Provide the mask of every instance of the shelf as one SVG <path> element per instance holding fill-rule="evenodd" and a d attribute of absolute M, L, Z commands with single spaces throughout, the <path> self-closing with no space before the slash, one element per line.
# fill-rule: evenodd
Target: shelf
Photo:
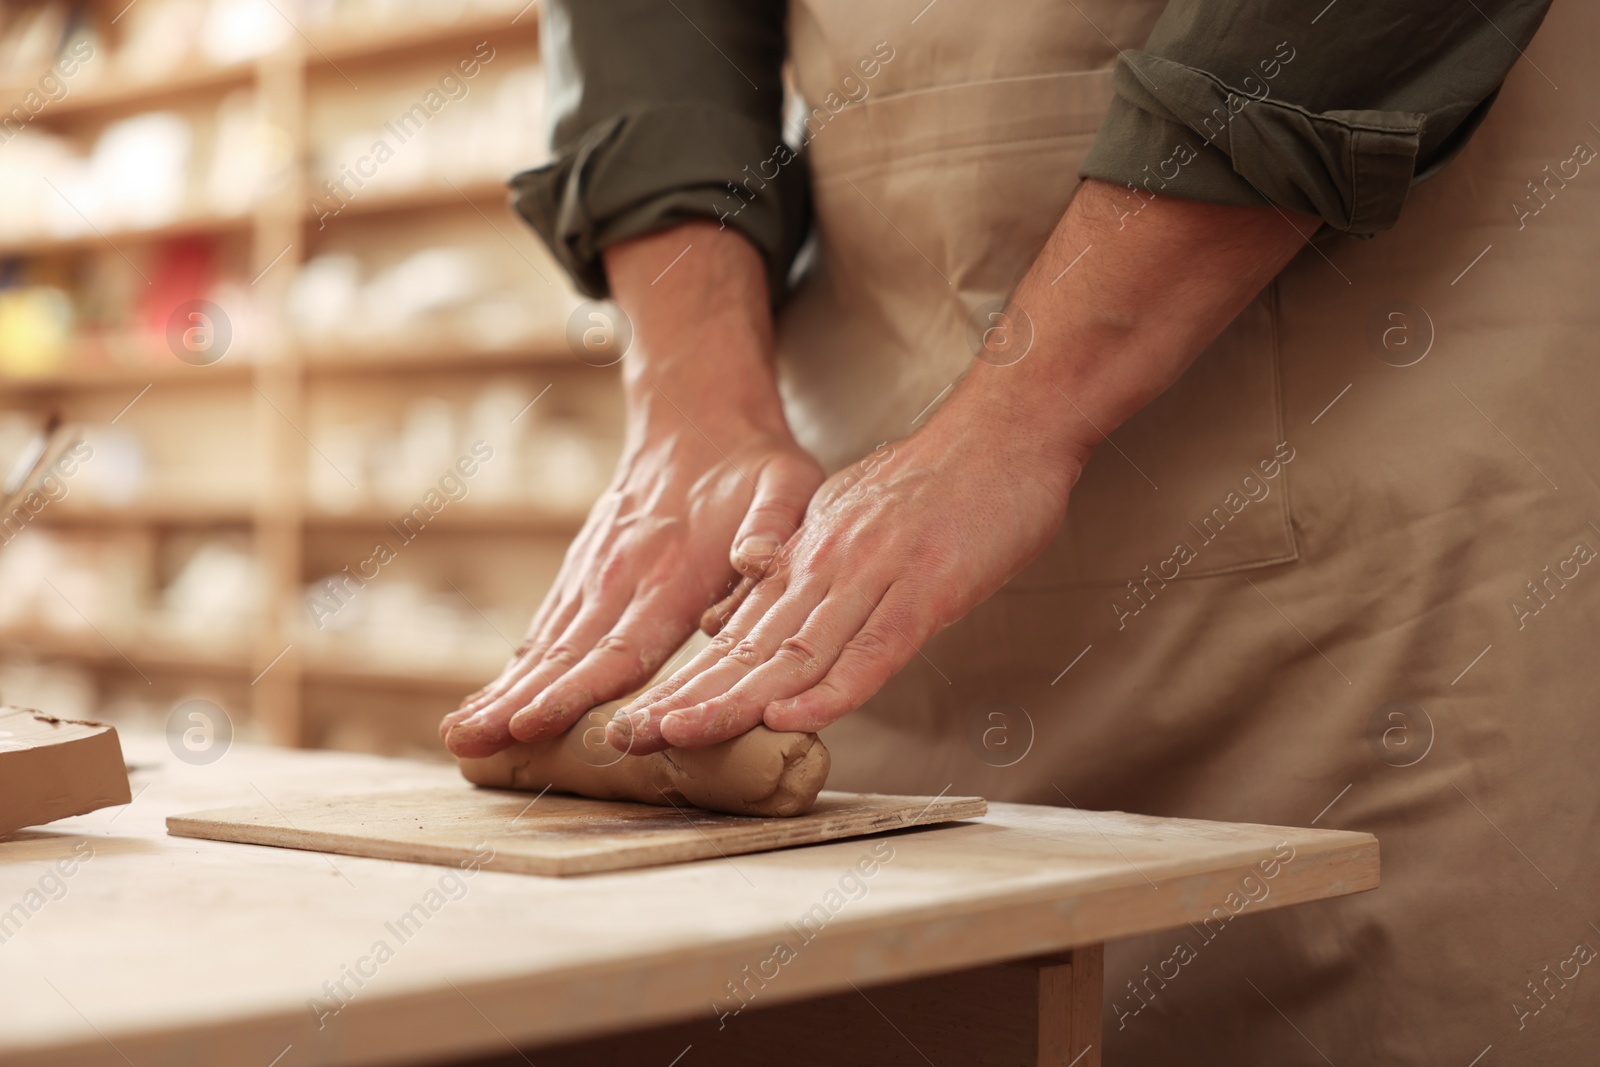
<path fill-rule="evenodd" d="M 173 498 L 169 500 L 142 500 L 121 504 L 63 502 L 49 505 L 39 512 L 34 521 L 50 525 L 90 525 L 112 523 L 160 526 L 209 526 L 222 525 L 249 526 L 256 520 L 251 501 L 229 502 Z"/>
<path fill-rule="evenodd" d="M 52 102 L 37 115 L 34 121 L 48 121 L 68 117 L 77 117 L 94 112 L 134 110 L 193 93 L 198 90 L 224 90 L 253 83 L 256 64 L 252 61 L 223 65 L 212 64 L 191 58 L 185 60 L 176 71 L 158 78 L 139 80 L 110 76 L 90 86 L 74 91 L 72 78 L 67 78 L 68 94 L 60 100 Z M 5 91 L 4 99 L 19 99 L 36 86 L 36 82 L 12 87 Z"/>
<path fill-rule="evenodd" d="M 511 31 L 537 38 L 538 13 L 536 4 L 522 12 L 497 12 L 448 21 L 428 22 L 394 32 L 376 31 L 376 27 L 338 27 L 305 53 L 307 65 L 320 68 L 346 61 L 387 58 L 409 51 L 435 50 L 472 42 L 485 35 Z M 270 56 L 220 66 L 190 55 L 171 73 L 146 80 L 109 75 L 98 82 L 74 91 L 68 78 L 68 95 L 44 108 L 33 120 L 45 122 L 97 112 L 135 110 L 207 90 L 221 91 L 254 83 L 258 62 Z M 20 99 L 38 86 L 35 82 L 11 84 L 0 89 L 0 99 Z"/>
<path fill-rule="evenodd" d="M 105 246 L 120 250 L 122 244 L 145 243 L 187 236 L 224 235 L 249 232 L 255 217 L 249 213 L 231 216 L 196 215 L 147 228 L 105 230 L 58 237 L 43 235 L 0 239 L 0 259 L 65 253 Z M 476 206 L 486 201 L 505 201 L 509 192 L 504 179 L 497 177 L 478 177 L 447 184 L 424 184 L 395 190 L 375 190 L 355 196 L 336 214 L 327 219 L 330 224 L 348 216 L 365 216 L 446 207 L 466 203 Z M 303 218 L 307 226 L 317 222 L 317 212 L 308 206 Z"/>
<path fill-rule="evenodd" d="M 586 513 L 579 511 L 559 511 L 534 505 L 466 506 L 451 504 L 430 520 L 423 532 L 440 528 L 454 532 L 498 532 L 535 533 L 573 536 L 581 527 Z M 371 531 L 387 527 L 405 515 L 405 505 L 392 507 L 366 506 L 346 512 L 308 509 L 304 521 L 308 529 Z"/>
<path fill-rule="evenodd" d="M 94 632 L 79 634 L 39 629 L 19 630 L 0 631 L 0 643 L 8 655 L 27 654 L 43 659 L 68 659 L 89 665 L 130 670 L 217 675 L 249 675 L 251 665 L 241 649 L 209 653 L 198 652 L 191 646 L 175 642 L 121 635 L 103 637 Z"/>
<path fill-rule="evenodd" d="M 465 696 L 481 687 L 494 678 L 504 665 L 503 661 L 478 667 L 420 668 L 403 663 L 392 663 L 326 653 L 307 654 L 301 677 L 308 683 L 336 684 L 368 688 L 425 689 Z"/>
<path fill-rule="evenodd" d="M 534 367 L 568 366 L 594 370 L 574 358 L 562 338 L 542 337 L 502 348 L 462 351 L 447 340 L 401 347 L 358 347 L 303 350 L 304 370 L 308 376 L 333 377 L 381 372 L 410 373 L 501 370 Z M 191 366 L 173 358 L 149 363 L 115 363 L 75 361 L 44 374 L 23 376 L 0 375 L 0 395 L 142 387 L 147 384 L 204 386 L 243 383 L 266 364 L 231 355 L 210 366 Z"/>
<path fill-rule="evenodd" d="M 235 502 L 173 498 L 168 500 L 141 500 L 122 505 L 71 502 L 49 505 L 33 521 L 54 525 L 89 525 L 111 523 L 164 526 L 195 525 L 253 525 L 257 518 L 252 501 Z M 452 504 L 430 519 L 425 530 L 443 529 L 454 532 L 507 532 L 572 536 L 579 530 L 586 514 L 582 511 L 562 511 L 531 505 L 478 506 L 468 507 Z M 373 505 L 342 512 L 307 508 L 302 523 L 309 529 L 372 531 L 397 522 L 406 514 L 404 504 L 392 508 Z"/>
<path fill-rule="evenodd" d="M 186 236 L 219 235 L 248 232 L 253 220 L 250 214 L 233 216 L 199 215 L 175 220 L 155 227 L 104 231 L 91 231 L 73 236 L 55 237 L 44 235 L 8 239 L 0 238 L 0 258 L 70 252 L 108 245 L 118 249 L 122 243 L 150 242 Z"/>
<path fill-rule="evenodd" d="M 477 206 L 486 201 L 508 202 L 509 188 L 504 177 L 495 176 L 455 179 L 452 184 L 428 182 L 402 188 L 358 190 L 336 214 L 328 214 L 323 225 L 331 225 L 348 216 L 367 216 L 388 213 L 441 208 L 466 204 Z M 308 195 L 315 198 L 307 207 L 304 219 L 308 225 L 316 223 L 319 215 L 314 203 L 330 204 L 329 199 L 308 178 Z"/>
<path fill-rule="evenodd" d="M 561 363 L 585 366 L 575 359 L 562 338 L 544 337 L 502 348 L 461 351 L 445 340 L 401 347 L 362 347 L 307 349 L 302 351 L 306 374 L 331 376 L 374 371 L 441 371 L 512 368 L 532 365 L 545 366 Z"/>
<path fill-rule="evenodd" d="M 328 27 L 324 34 L 313 30 L 312 45 L 305 55 L 308 67 L 336 67 L 339 62 L 397 58 L 404 52 L 435 51 L 473 43 L 487 35 L 507 32 L 525 34 L 531 42 L 538 39 L 539 4 L 533 3 L 521 10 L 497 11 L 446 21 L 423 21 L 392 31 L 379 30 L 375 27 Z"/>
<path fill-rule="evenodd" d="M 92 667 L 252 678 L 262 670 L 242 648 L 207 653 L 196 651 L 191 645 L 118 633 L 105 638 L 92 631 L 80 634 L 56 631 L 12 629 L 0 631 L 0 644 L 9 656 L 22 655 L 48 660 L 69 660 Z M 425 688 L 464 695 L 475 690 L 497 675 L 505 661 L 447 667 L 421 667 L 402 661 L 381 661 L 370 656 L 313 650 L 296 639 L 289 646 L 302 652 L 301 677 L 309 682 L 333 683 L 373 688 Z"/>
<path fill-rule="evenodd" d="M 72 362 L 46 374 L 29 376 L 0 376 L 0 395 L 11 393 L 139 387 L 148 384 L 204 385 L 239 382 L 249 378 L 258 365 L 244 358 L 226 358 L 211 366 L 193 366 L 171 358 L 165 361 L 145 364 Z"/>

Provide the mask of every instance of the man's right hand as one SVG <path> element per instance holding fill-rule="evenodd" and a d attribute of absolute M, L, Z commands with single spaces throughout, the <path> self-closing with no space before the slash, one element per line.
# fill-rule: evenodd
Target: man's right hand
<path fill-rule="evenodd" d="M 808 502 L 823 478 L 819 466 L 795 442 L 782 415 L 772 371 L 770 316 L 762 261 L 746 239 L 711 223 L 693 222 L 611 247 L 604 256 L 616 301 L 631 315 L 635 340 L 623 366 L 628 423 L 622 458 L 610 487 L 595 504 L 515 656 L 496 679 L 441 722 L 441 734 L 454 755 L 487 756 L 516 740 L 538 740 L 560 734 L 592 707 L 624 695 L 646 682 L 695 630 L 703 612 L 726 595 L 741 573 L 756 576 L 801 523 Z"/>

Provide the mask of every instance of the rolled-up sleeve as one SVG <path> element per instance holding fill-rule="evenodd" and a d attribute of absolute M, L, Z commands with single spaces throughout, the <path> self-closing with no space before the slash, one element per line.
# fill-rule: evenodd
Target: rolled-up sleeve
<path fill-rule="evenodd" d="M 547 0 L 542 29 L 542 49 L 548 77 L 553 162 L 512 178 L 512 205 L 542 238 L 581 292 L 597 298 L 608 294 L 601 252 L 609 245 L 699 217 L 715 218 L 750 239 L 763 254 L 775 300 L 808 226 L 809 192 L 802 161 L 782 146 L 784 0 Z"/>
<path fill-rule="evenodd" d="M 1319 216 L 1335 230 L 1366 235 L 1394 226 L 1411 185 L 1433 174 L 1460 149 L 1490 107 L 1498 88 L 1543 19 L 1550 0 L 1426 0 L 1389 4 L 1330 3 L 1326 7 L 1287 0 L 1171 0 L 1142 50 L 1122 53 L 1113 75 L 1114 99 L 1080 175 L 1128 185 L 1136 190 L 1224 204 L 1277 206 Z"/>

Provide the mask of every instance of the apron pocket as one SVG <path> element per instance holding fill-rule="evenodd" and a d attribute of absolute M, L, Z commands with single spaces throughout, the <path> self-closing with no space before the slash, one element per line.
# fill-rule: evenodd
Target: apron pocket
<path fill-rule="evenodd" d="M 1123 425 L 1095 453 L 1073 493 L 1063 530 L 1046 552 L 1011 583 L 1016 588 L 1041 588 L 1089 582 L 1133 583 L 1152 592 L 1160 583 L 1288 562 L 1298 558 L 1289 512 L 1289 474 L 1295 451 L 1284 435 L 1278 363 L 1275 284 L 1258 296 L 1172 387 Z"/>

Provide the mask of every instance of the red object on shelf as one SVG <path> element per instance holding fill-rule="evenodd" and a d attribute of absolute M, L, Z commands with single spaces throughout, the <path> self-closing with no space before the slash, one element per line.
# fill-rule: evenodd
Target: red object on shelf
<path fill-rule="evenodd" d="M 180 306 L 209 296 L 217 279 L 217 252 L 214 240 L 202 237 L 185 237 L 166 242 L 159 250 L 148 288 L 141 302 L 140 322 L 153 350 L 164 349 L 169 319 Z"/>

